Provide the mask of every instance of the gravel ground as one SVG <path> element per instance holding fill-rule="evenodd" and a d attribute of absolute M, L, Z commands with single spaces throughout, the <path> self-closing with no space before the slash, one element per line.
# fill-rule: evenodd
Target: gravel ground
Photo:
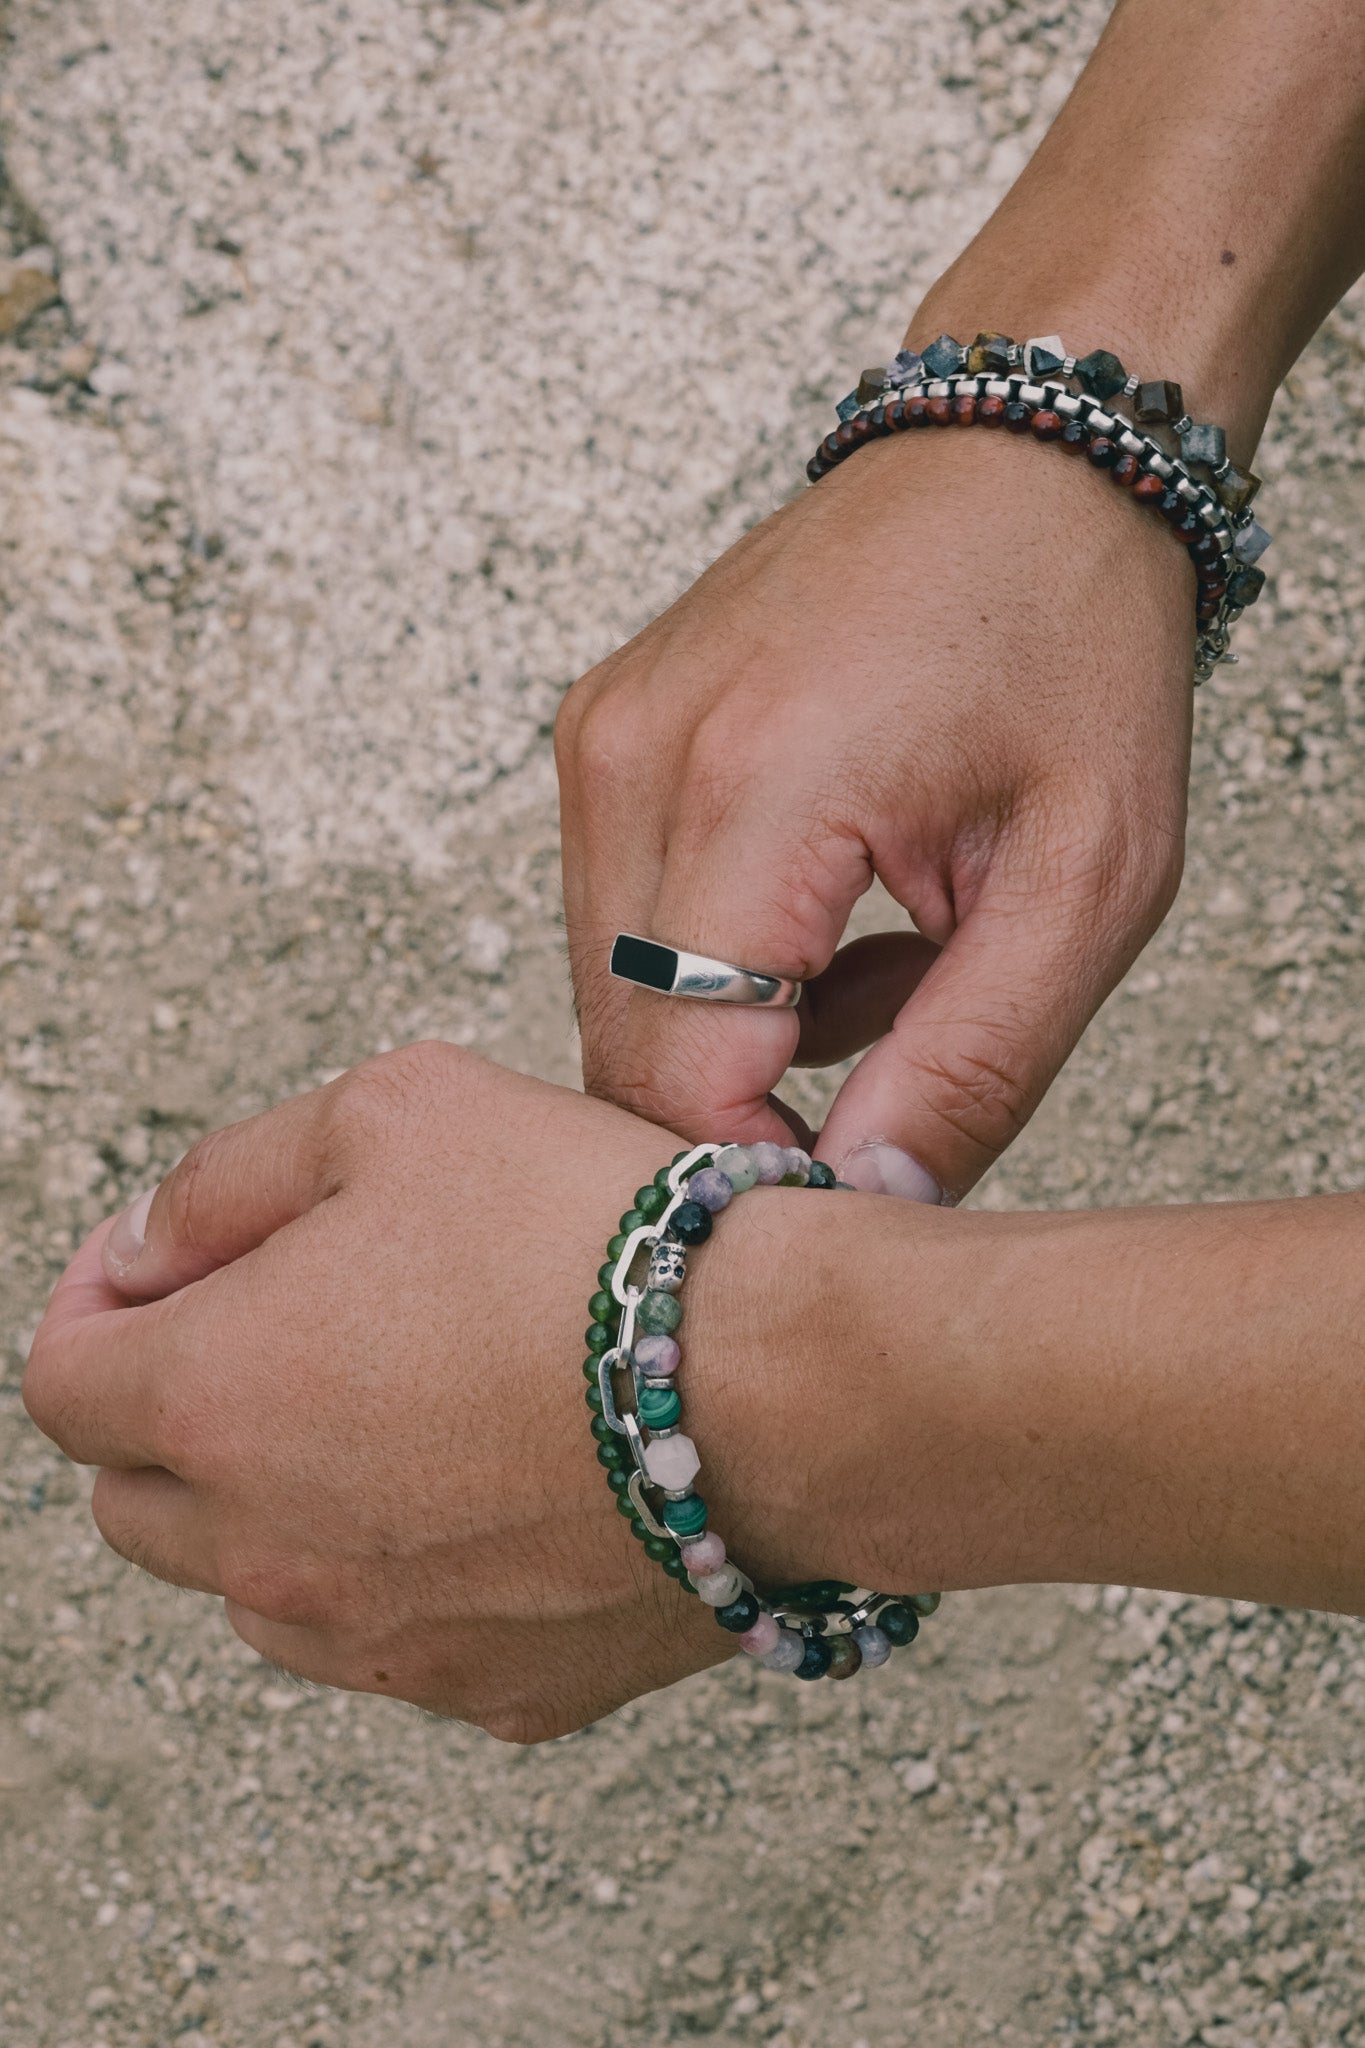
<path fill-rule="evenodd" d="M 86 1485 L 24 1421 L 18 1375 L 46 1291 L 83 1231 L 160 1174 L 199 1131 L 318 1081 L 374 1049 L 432 1032 L 561 1080 L 576 1070 L 561 938 L 549 725 L 560 690 L 789 491 L 828 408 L 1019 168 L 1104 18 L 1095 0 L 901 0 L 581 0 L 579 7 L 400 0 L 33 0 L 8 18 L 0 271 L 0 660 L 4 672 L 0 1135 L 0 2040 L 17 2048 L 477 2048 L 765 2041 L 777 2048 L 904 2048 L 975 2041 L 1309 2048 L 1365 2040 L 1364 1791 L 1359 1765 L 1365 1641 L 1358 1623 L 1116 1589 L 1002 1591 L 952 1600 L 912 1657 L 835 1694 L 729 1668 L 533 1753 L 381 1703 L 292 1689 L 235 1643 L 213 1605 L 131 1574 L 90 1533 Z M 1191 857 L 1181 902 L 980 1200 L 1002 1208 L 1278 1194 L 1365 1185 L 1360 521 L 1365 513 L 1365 298 L 1332 317 L 1282 397 L 1261 463 L 1280 538 L 1271 593 L 1198 708 Z"/>

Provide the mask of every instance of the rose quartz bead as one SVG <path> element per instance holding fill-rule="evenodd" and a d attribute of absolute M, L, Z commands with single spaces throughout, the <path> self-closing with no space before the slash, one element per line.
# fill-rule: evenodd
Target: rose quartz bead
<path fill-rule="evenodd" d="M 672 1337 L 665 1335 L 649 1335 L 641 1338 L 634 1346 L 633 1355 L 642 1373 L 648 1377 L 666 1377 L 675 1371 L 680 1361 L 680 1347 Z"/>
<path fill-rule="evenodd" d="M 679 1492 L 689 1487 L 701 1469 L 701 1461 L 692 1440 L 684 1434 L 679 1433 L 671 1436 L 652 1438 L 645 1448 L 644 1455 L 648 1476 L 653 1483 L 667 1490 Z"/>
<path fill-rule="evenodd" d="M 680 1553 L 682 1562 L 690 1574 L 705 1574 L 718 1570 L 726 1561 L 726 1547 L 720 1536 L 714 1532 L 708 1531 L 694 1541 L 683 1546 Z"/>
<path fill-rule="evenodd" d="M 781 1632 L 776 1617 L 766 1611 L 761 1613 L 751 1628 L 739 1635 L 738 1642 L 741 1650 L 756 1657 L 766 1656 L 776 1648 Z"/>

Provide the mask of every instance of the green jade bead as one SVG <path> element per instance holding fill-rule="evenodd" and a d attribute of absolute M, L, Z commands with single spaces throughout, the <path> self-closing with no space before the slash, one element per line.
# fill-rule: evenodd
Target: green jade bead
<path fill-rule="evenodd" d="M 627 1494 L 620 1494 L 616 1500 L 617 1512 L 629 1520 L 636 1518 L 637 1512 L 634 1503 Z"/>
<path fill-rule="evenodd" d="M 634 1199 L 634 1207 L 647 1222 L 654 1222 L 662 1213 L 671 1197 L 652 1183 L 637 1190 Z"/>
<path fill-rule="evenodd" d="M 682 1320 L 682 1305 L 676 1296 L 651 1289 L 642 1295 L 636 1310 L 636 1320 L 638 1328 L 650 1335 L 671 1335 L 676 1331 Z"/>
<path fill-rule="evenodd" d="M 595 1384 L 597 1383 L 599 1367 L 599 1361 L 598 1357 L 590 1355 L 583 1361 L 582 1372 L 585 1379 Z"/>
<path fill-rule="evenodd" d="M 681 1413 L 681 1402 L 678 1393 L 671 1388 L 644 1387 L 641 1391 L 638 1402 L 638 1421 L 651 1430 L 667 1429 L 678 1420 Z"/>
<path fill-rule="evenodd" d="M 609 1258 L 603 1265 L 599 1267 L 597 1277 L 599 1289 L 610 1295 L 613 1280 L 615 1276 L 617 1262 Z"/>
<path fill-rule="evenodd" d="M 620 1440 L 617 1433 L 603 1415 L 594 1415 L 590 1427 L 592 1436 L 600 1444 L 615 1444 Z"/>
<path fill-rule="evenodd" d="M 681 1560 L 675 1553 L 672 1557 L 664 1558 L 660 1560 L 663 1571 L 671 1578 L 683 1584 L 691 1591 L 686 1569 Z"/>
<path fill-rule="evenodd" d="M 663 1505 L 661 1519 L 673 1535 L 680 1539 L 700 1535 L 706 1527 L 707 1513 L 704 1501 L 698 1495 L 692 1494 L 678 1500 L 666 1500 Z"/>
<path fill-rule="evenodd" d="M 601 1416 L 603 1412 L 603 1400 L 599 1386 L 594 1383 L 585 1389 L 585 1402 L 589 1409 L 597 1416 Z"/>
<path fill-rule="evenodd" d="M 623 1238 L 627 1238 L 635 1231 L 645 1226 L 646 1218 L 637 1210 L 633 1208 L 622 1214 L 619 1223 L 619 1228 Z"/>
<path fill-rule="evenodd" d="M 637 1541 L 643 1543 L 649 1538 L 649 1530 L 645 1522 L 636 1515 L 632 1519 L 629 1525 L 631 1535 Z"/>
<path fill-rule="evenodd" d="M 618 1442 L 613 1433 L 612 1440 L 608 1442 L 599 1442 L 597 1449 L 597 1461 L 611 1474 L 619 1472 L 625 1478 L 630 1477 L 627 1465 L 628 1453 L 618 1447 Z M 629 1463 L 633 1468 L 633 1459 Z"/>
<path fill-rule="evenodd" d="M 610 1237 L 606 1248 L 608 1260 L 614 1268 L 625 1248 L 626 1242 L 626 1236 L 619 1232 Z"/>
<path fill-rule="evenodd" d="M 629 1485 L 630 1473 L 628 1469 L 618 1467 L 610 1470 L 607 1476 L 607 1483 L 612 1494 L 618 1496 L 624 1495 Z"/>
<path fill-rule="evenodd" d="M 677 1548 L 671 1538 L 656 1536 L 651 1533 L 646 1535 L 643 1546 L 647 1557 L 652 1561 L 664 1564 L 669 1558 L 677 1556 Z"/>
<path fill-rule="evenodd" d="M 591 1296 L 588 1306 L 590 1320 L 596 1324 L 608 1324 L 618 1312 L 618 1306 L 610 1293 L 600 1289 Z"/>
<path fill-rule="evenodd" d="M 584 1340 L 588 1350 L 599 1356 L 613 1346 L 616 1341 L 616 1333 L 601 1322 L 593 1322 L 587 1329 Z"/>

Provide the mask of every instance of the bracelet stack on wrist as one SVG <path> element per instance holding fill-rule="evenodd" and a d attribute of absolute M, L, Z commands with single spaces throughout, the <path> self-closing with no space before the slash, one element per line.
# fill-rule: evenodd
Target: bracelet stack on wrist
<path fill-rule="evenodd" d="M 1228 460 L 1223 429 L 1193 421 L 1184 411 L 1180 386 L 1168 380 L 1140 381 L 1106 349 L 1076 359 L 1057 336 L 1017 343 L 1004 336 L 981 333 L 969 347 L 944 334 L 922 353 L 903 349 L 888 368 L 865 371 L 856 390 L 838 405 L 839 426 L 823 440 L 806 469 L 814 483 L 865 442 L 911 428 L 956 425 L 998 426 L 1079 453 L 1162 515 L 1189 551 L 1197 578 L 1195 684 L 1207 680 L 1217 662 L 1237 659 L 1229 650 L 1230 628 L 1262 590 L 1266 577 L 1256 564 L 1272 538 L 1250 513 L 1260 480 Z M 1132 403 L 1133 420 L 1117 409 L 1119 400 Z"/>
<path fill-rule="evenodd" d="M 712 1608 L 719 1624 L 768 1669 L 793 1672 L 802 1679 L 849 1677 L 860 1667 L 886 1663 L 893 1647 L 914 1641 L 921 1617 L 936 1611 L 939 1594 L 887 1595 L 835 1580 L 820 1580 L 762 1590 L 728 1558 L 722 1538 L 708 1527 L 707 1505 L 694 1489 L 701 1462 L 692 1440 L 681 1432 L 682 1401 L 675 1381 L 682 1354 L 676 1339 L 688 1250 L 710 1238 L 713 1218 L 738 1194 L 761 1184 L 836 1188 L 833 1171 L 797 1148 L 762 1145 L 700 1146 L 679 1155 L 637 1194 L 612 1240 L 592 1299 L 584 1365 L 593 1436 L 619 1509 L 650 1558 Z M 632 1267 L 647 1258 L 644 1287 L 631 1282 Z"/>

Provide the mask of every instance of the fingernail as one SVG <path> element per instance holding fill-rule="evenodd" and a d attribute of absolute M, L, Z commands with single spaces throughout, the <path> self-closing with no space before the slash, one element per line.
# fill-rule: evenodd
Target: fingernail
<path fill-rule="evenodd" d="M 943 1198 L 939 1185 L 923 1166 L 904 1150 L 885 1141 L 868 1141 L 858 1146 L 847 1156 L 839 1170 L 840 1179 L 863 1191 L 889 1195 L 916 1202 L 939 1205 Z"/>
<path fill-rule="evenodd" d="M 112 1278 L 125 1278 L 144 1249 L 148 1214 L 156 1191 L 155 1187 L 146 1191 L 117 1217 L 103 1248 L 104 1263 Z"/>

